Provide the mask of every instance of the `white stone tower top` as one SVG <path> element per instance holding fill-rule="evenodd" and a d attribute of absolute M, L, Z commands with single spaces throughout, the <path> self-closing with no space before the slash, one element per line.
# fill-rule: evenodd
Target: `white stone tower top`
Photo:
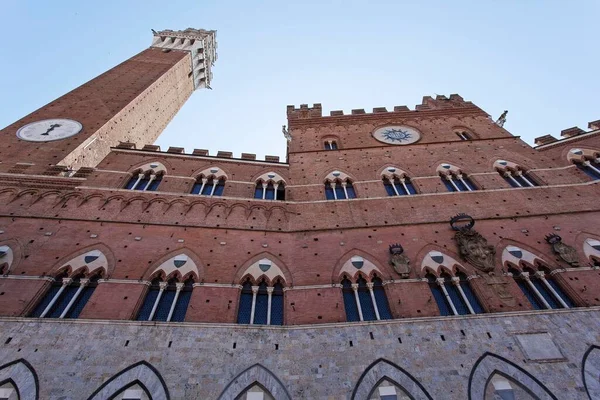
<path fill-rule="evenodd" d="M 217 53 L 216 30 L 209 30 L 188 28 L 182 31 L 165 30 L 157 32 L 152 30 L 154 35 L 151 47 L 167 50 L 177 50 L 188 51 L 191 55 L 194 87 L 195 89 L 209 87 L 212 77 L 211 68 L 217 59 Z"/>

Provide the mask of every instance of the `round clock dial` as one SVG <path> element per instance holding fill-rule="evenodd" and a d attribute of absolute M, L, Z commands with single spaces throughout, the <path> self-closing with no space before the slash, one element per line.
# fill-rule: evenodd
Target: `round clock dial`
<path fill-rule="evenodd" d="M 404 126 L 387 126 L 376 129 L 373 133 L 373 137 L 377 140 L 384 143 L 398 145 L 405 145 L 414 143 L 418 141 L 421 136 L 419 132 L 415 129 L 410 127 Z"/>
<path fill-rule="evenodd" d="M 48 119 L 30 123 L 18 129 L 16 134 L 18 138 L 26 141 L 39 142 L 45 142 L 59 140 L 67 138 L 77 134 L 82 130 L 82 124 L 77 121 L 69 119 Z"/>

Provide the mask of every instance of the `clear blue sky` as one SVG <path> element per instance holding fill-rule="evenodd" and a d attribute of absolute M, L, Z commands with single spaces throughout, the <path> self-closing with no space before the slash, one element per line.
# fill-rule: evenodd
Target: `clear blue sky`
<path fill-rule="evenodd" d="M 509 109 L 507 129 L 531 143 L 535 137 L 550 133 L 558 136 L 563 129 L 577 125 L 585 129 L 589 121 L 600 119 L 599 38 L 597 22 L 600 11 L 600 1 L 387 1 L 255 1 L 251 2 L 217 1 L 132 1 L 53 1 L 1 0 L 3 21 L 2 61 L 0 65 L 0 127 L 4 127 L 142 50 L 151 44 L 151 29 L 183 29 L 190 27 L 218 30 L 219 54 L 211 90 L 196 91 L 157 142 L 165 149 L 169 146 L 182 146 L 189 152 L 196 148 L 233 151 L 236 157 L 242 152 L 285 156 L 285 143 L 280 126 L 286 123 L 285 107 L 289 104 L 322 103 L 326 114 L 331 110 L 407 105 L 412 108 L 426 95 L 459 93 L 497 118 L 504 109 Z"/>

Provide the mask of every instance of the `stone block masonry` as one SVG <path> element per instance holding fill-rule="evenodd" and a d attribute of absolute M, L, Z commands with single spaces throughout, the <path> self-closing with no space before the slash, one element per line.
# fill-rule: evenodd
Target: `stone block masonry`
<path fill-rule="evenodd" d="M 530 381 L 529 390 L 541 399 L 588 399 L 586 391 L 599 387 L 597 380 L 583 381 L 582 372 L 599 365 L 594 352 L 584 361 L 587 350 L 600 343 L 600 309 L 596 307 L 581 310 L 519 313 L 447 318 L 426 318 L 377 323 L 341 324 L 287 328 L 262 328 L 233 325 L 146 323 L 110 321 L 69 321 L 4 318 L 0 321 L 0 357 L 6 363 L 19 359 L 27 360 L 38 376 L 40 399 L 85 399 L 120 371 L 140 361 L 150 364 L 164 381 L 171 399 L 217 399 L 234 380 L 252 379 L 274 392 L 278 380 L 291 399 L 323 400 L 338 399 L 366 399 L 365 394 L 374 387 L 365 387 L 383 370 L 390 377 L 410 375 L 419 384 L 411 395 L 420 399 L 416 390 L 422 390 L 434 399 L 467 399 L 484 389 L 494 369 L 517 382 Z M 537 346 L 540 336 L 545 347 Z M 258 363 L 264 368 L 250 368 Z M 247 375 L 237 376 L 248 368 Z"/>

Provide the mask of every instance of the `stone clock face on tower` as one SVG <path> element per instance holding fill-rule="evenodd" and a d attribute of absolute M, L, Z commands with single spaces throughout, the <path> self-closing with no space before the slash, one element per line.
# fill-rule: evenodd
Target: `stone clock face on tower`
<path fill-rule="evenodd" d="M 26 141 L 39 142 L 46 142 L 64 139 L 75 135 L 82 130 L 82 124 L 77 121 L 69 119 L 47 119 L 30 123 L 18 129 L 16 134 L 18 138 Z"/>
<path fill-rule="evenodd" d="M 420 133 L 415 129 L 410 127 L 399 125 L 394 125 L 392 126 L 387 126 L 381 127 L 375 130 L 372 135 L 377 140 L 384 143 L 396 145 L 405 145 L 417 142 L 421 137 Z"/>

